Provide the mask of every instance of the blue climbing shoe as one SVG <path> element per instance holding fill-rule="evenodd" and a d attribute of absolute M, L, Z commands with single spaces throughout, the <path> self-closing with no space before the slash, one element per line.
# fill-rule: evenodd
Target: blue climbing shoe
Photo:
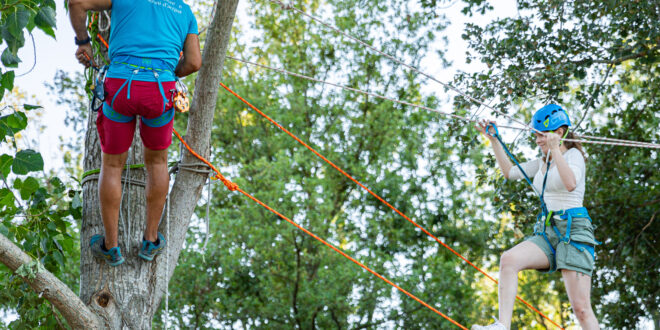
<path fill-rule="evenodd" d="M 104 237 L 98 234 L 91 237 L 90 244 L 93 256 L 97 258 L 103 259 L 111 266 L 117 266 L 123 263 L 125 260 L 122 255 L 119 247 L 115 247 L 108 250 L 104 251 L 103 247 L 104 243 Z"/>
<path fill-rule="evenodd" d="M 166 241 L 162 234 L 158 233 L 157 245 L 153 242 L 143 239 L 141 248 L 138 254 L 138 256 L 145 260 L 149 261 L 153 260 L 156 255 L 162 252 L 166 245 Z"/>

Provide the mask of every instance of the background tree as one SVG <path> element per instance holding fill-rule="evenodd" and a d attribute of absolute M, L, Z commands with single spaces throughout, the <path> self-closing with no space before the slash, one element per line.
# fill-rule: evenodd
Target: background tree
<path fill-rule="evenodd" d="M 434 314 L 252 202 L 219 186 L 214 187 L 210 219 L 212 235 L 205 255 L 199 255 L 204 228 L 191 232 L 183 264 L 174 275 L 182 285 L 174 287 L 170 304 L 181 326 L 230 328 L 234 326 L 265 328 L 442 328 L 452 326 Z M 231 61 L 227 63 L 225 83 L 397 207 L 450 244 L 457 244 L 477 261 L 497 229 L 485 220 L 481 210 L 470 206 L 481 199 L 469 179 L 475 168 L 459 166 L 467 158 L 482 159 L 480 152 L 458 153 L 457 138 L 444 118 L 390 102 L 365 97 Z M 457 258 L 416 230 L 411 224 L 355 185 L 229 94 L 219 93 L 213 130 L 212 154 L 239 186 L 320 236 L 329 240 L 464 324 L 473 320 L 479 307 L 469 303 L 475 293 L 470 284 L 482 276 L 471 269 L 460 270 Z M 250 33 L 236 29 L 229 53 L 234 56 L 434 107 L 440 104 L 437 98 L 423 94 L 421 78 L 312 22 L 268 2 L 254 1 L 248 7 Z M 443 43 L 440 36 L 448 21 L 433 11 L 420 8 L 419 2 L 398 1 L 329 1 L 293 2 L 294 7 L 303 9 L 415 65 L 433 51 L 432 42 Z M 204 218 L 204 208 L 199 208 L 198 217 Z"/>

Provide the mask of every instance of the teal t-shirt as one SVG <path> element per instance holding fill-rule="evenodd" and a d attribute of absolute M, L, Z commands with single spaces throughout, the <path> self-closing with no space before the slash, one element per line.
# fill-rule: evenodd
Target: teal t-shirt
<path fill-rule="evenodd" d="M 109 51 L 110 61 L 123 61 L 127 56 L 135 58 L 144 59 L 144 65 L 137 65 L 149 68 L 150 59 L 157 59 L 161 61 L 155 61 L 166 67 L 158 71 L 160 81 L 172 81 L 176 79 L 173 72 L 178 62 L 187 34 L 198 34 L 197 22 L 189 6 L 181 0 L 112 0 L 111 28 L 109 44 Z M 127 65 L 111 65 L 107 73 L 107 77 L 127 79 L 132 75 L 135 68 Z M 157 81 L 151 71 L 142 70 L 132 79 L 142 81 Z"/>

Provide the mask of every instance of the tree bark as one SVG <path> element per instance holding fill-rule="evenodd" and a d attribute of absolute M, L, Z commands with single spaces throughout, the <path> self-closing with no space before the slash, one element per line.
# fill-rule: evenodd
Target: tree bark
<path fill-rule="evenodd" d="M 165 251 L 151 262 L 145 262 L 137 256 L 145 225 L 145 191 L 142 185 L 128 184 L 123 194 L 119 225 L 119 244 L 126 261 L 118 267 L 112 267 L 93 258 L 88 243 L 92 235 L 104 233 L 99 206 L 98 187 L 95 181 L 88 181 L 83 188 L 83 216 L 81 232 L 81 299 L 100 319 L 104 328 L 119 329 L 150 329 L 153 317 L 160 304 L 177 262 L 193 212 L 201 194 L 207 175 L 185 171 L 181 171 L 177 174 L 170 196 L 170 213 L 169 222 L 164 215 L 158 230 L 165 235 L 169 224 L 169 234 Z M 216 12 L 208 31 L 203 57 L 203 65 L 197 77 L 196 86 L 188 123 L 187 142 L 201 155 L 208 156 L 212 123 L 219 83 L 238 0 L 217 1 Z M 84 171 L 101 168 L 101 152 L 95 125 L 95 116 L 90 116 L 85 143 Z M 128 163 L 143 163 L 142 143 L 137 132 L 129 154 Z M 123 173 L 133 182 L 145 181 L 145 171 L 132 169 Z M 186 152 L 181 162 L 188 164 L 199 162 Z"/>
<path fill-rule="evenodd" d="M 70 290 L 67 286 L 51 273 L 43 269 L 35 274 L 34 278 L 23 278 L 35 292 L 42 294 L 44 298 L 51 302 L 62 314 L 62 315 L 72 328 L 77 329 L 98 329 L 99 325 L 97 317 L 78 297 L 74 292 Z M 0 261 L 15 272 L 20 267 L 28 264 L 34 261 L 34 260 L 8 239 L 4 235 L 0 234 Z"/>

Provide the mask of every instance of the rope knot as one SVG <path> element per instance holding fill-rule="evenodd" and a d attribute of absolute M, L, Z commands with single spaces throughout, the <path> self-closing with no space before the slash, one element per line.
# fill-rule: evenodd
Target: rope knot
<path fill-rule="evenodd" d="M 230 181 L 220 174 L 218 174 L 213 178 L 220 180 L 226 186 L 228 190 L 232 191 L 236 191 L 239 188 L 237 184 Z"/>

